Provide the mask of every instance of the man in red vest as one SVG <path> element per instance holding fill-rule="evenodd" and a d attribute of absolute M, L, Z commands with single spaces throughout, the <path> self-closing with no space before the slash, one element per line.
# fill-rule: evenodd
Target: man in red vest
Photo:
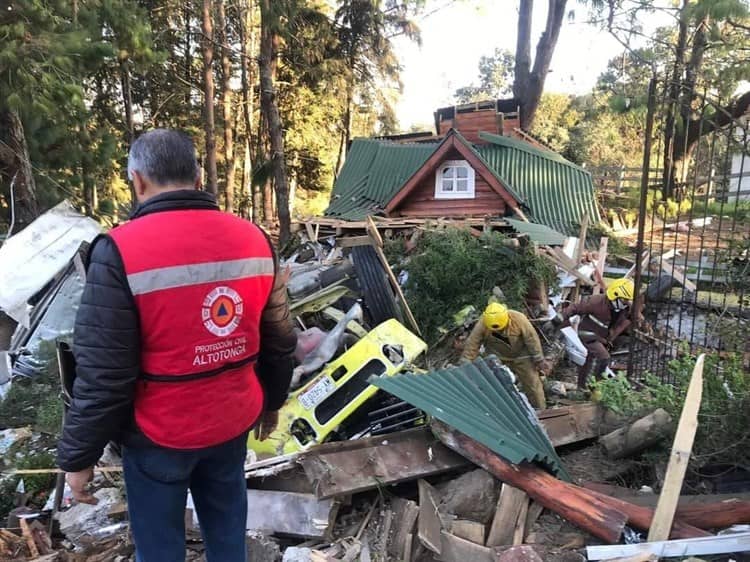
<path fill-rule="evenodd" d="M 206 547 L 207 559 L 212 562 L 246 561 L 245 530 L 247 506 L 244 467 L 248 431 L 259 424 L 266 435 L 276 425 L 276 412 L 286 399 L 293 368 L 294 336 L 284 287 L 270 241 L 260 228 L 231 214 L 221 212 L 213 196 L 200 190 L 200 174 L 191 138 L 174 130 L 154 130 L 139 137 L 130 148 L 128 170 L 139 204 L 131 221 L 94 240 L 89 254 L 86 283 L 75 324 L 74 351 L 77 363 L 74 397 L 58 448 L 58 461 L 78 502 L 96 502 L 86 488 L 105 445 L 111 440 L 123 442 L 123 460 L 128 506 L 138 562 L 182 562 L 185 558 L 184 513 L 188 489 L 192 495 Z"/>

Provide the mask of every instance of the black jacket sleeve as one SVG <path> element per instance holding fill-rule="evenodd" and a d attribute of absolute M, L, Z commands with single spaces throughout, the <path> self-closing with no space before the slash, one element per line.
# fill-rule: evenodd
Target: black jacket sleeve
<path fill-rule="evenodd" d="M 93 242 L 89 255 L 87 270 L 87 278 L 75 324 L 73 349 L 76 360 L 76 377 L 73 390 L 73 402 L 66 416 L 63 433 L 58 446 L 57 461 L 60 468 L 68 472 L 81 470 L 96 463 L 108 441 L 115 439 L 131 423 L 134 392 L 140 366 L 140 331 L 137 310 L 127 282 L 121 257 L 113 241 L 108 236 L 101 236 Z"/>
<path fill-rule="evenodd" d="M 273 411 L 280 409 L 286 400 L 288 393 L 294 366 L 294 356 L 297 340 L 293 327 L 288 303 L 286 285 L 277 271 L 273 288 L 262 314 L 260 329 L 260 349 L 257 369 L 257 373 L 264 387 L 266 395 L 266 409 Z"/>

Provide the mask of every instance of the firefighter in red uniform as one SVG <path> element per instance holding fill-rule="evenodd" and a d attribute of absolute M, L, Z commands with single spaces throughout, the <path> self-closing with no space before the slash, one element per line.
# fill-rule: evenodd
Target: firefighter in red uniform
<path fill-rule="evenodd" d="M 89 256 L 86 283 L 75 325 L 74 348 L 77 365 L 73 399 L 58 448 L 58 464 L 64 471 L 77 501 L 96 502 L 86 488 L 94 466 L 108 440 L 122 441 L 125 483 L 137 558 L 141 562 L 177 562 L 185 559 L 184 511 L 188 489 L 192 495 L 206 546 L 207 559 L 212 562 L 245 561 L 245 526 L 247 507 L 244 468 L 247 432 L 259 424 L 264 434 L 276 427 L 276 412 L 286 399 L 293 366 L 295 343 L 284 286 L 280 279 L 271 243 L 260 228 L 235 216 L 220 211 L 212 195 L 197 190 L 200 176 L 192 140 L 180 132 L 155 129 L 133 142 L 127 170 L 139 203 L 131 221 L 94 240 Z"/>

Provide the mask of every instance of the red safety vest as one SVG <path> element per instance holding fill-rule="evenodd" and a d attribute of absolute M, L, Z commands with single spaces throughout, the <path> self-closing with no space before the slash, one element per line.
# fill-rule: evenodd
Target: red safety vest
<path fill-rule="evenodd" d="M 141 341 L 141 374 L 135 392 L 135 421 L 145 435 L 159 445 L 179 449 L 194 449 L 212 446 L 236 437 L 253 425 L 264 408 L 264 392 L 254 370 L 260 343 L 260 317 L 269 297 L 274 282 L 274 265 L 271 247 L 263 232 L 255 225 L 232 215 L 216 210 L 174 210 L 145 215 L 110 231 L 110 235 L 119 249 L 140 319 Z"/>

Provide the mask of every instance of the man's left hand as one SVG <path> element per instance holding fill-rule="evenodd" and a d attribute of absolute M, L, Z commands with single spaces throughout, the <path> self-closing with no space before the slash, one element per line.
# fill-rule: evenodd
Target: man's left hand
<path fill-rule="evenodd" d="M 255 438 L 260 441 L 267 439 L 275 430 L 278 424 L 278 411 L 266 411 L 256 427 L 255 432 Z"/>
<path fill-rule="evenodd" d="M 91 494 L 87 489 L 87 485 L 93 480 L 93 467 L 89 467 L 77 472 L 68 472 L 66 475 L 66 479 L 75 500 L 80 503 L 85 503 L 94 505 L 98 503 L 98 499 Z"/>

